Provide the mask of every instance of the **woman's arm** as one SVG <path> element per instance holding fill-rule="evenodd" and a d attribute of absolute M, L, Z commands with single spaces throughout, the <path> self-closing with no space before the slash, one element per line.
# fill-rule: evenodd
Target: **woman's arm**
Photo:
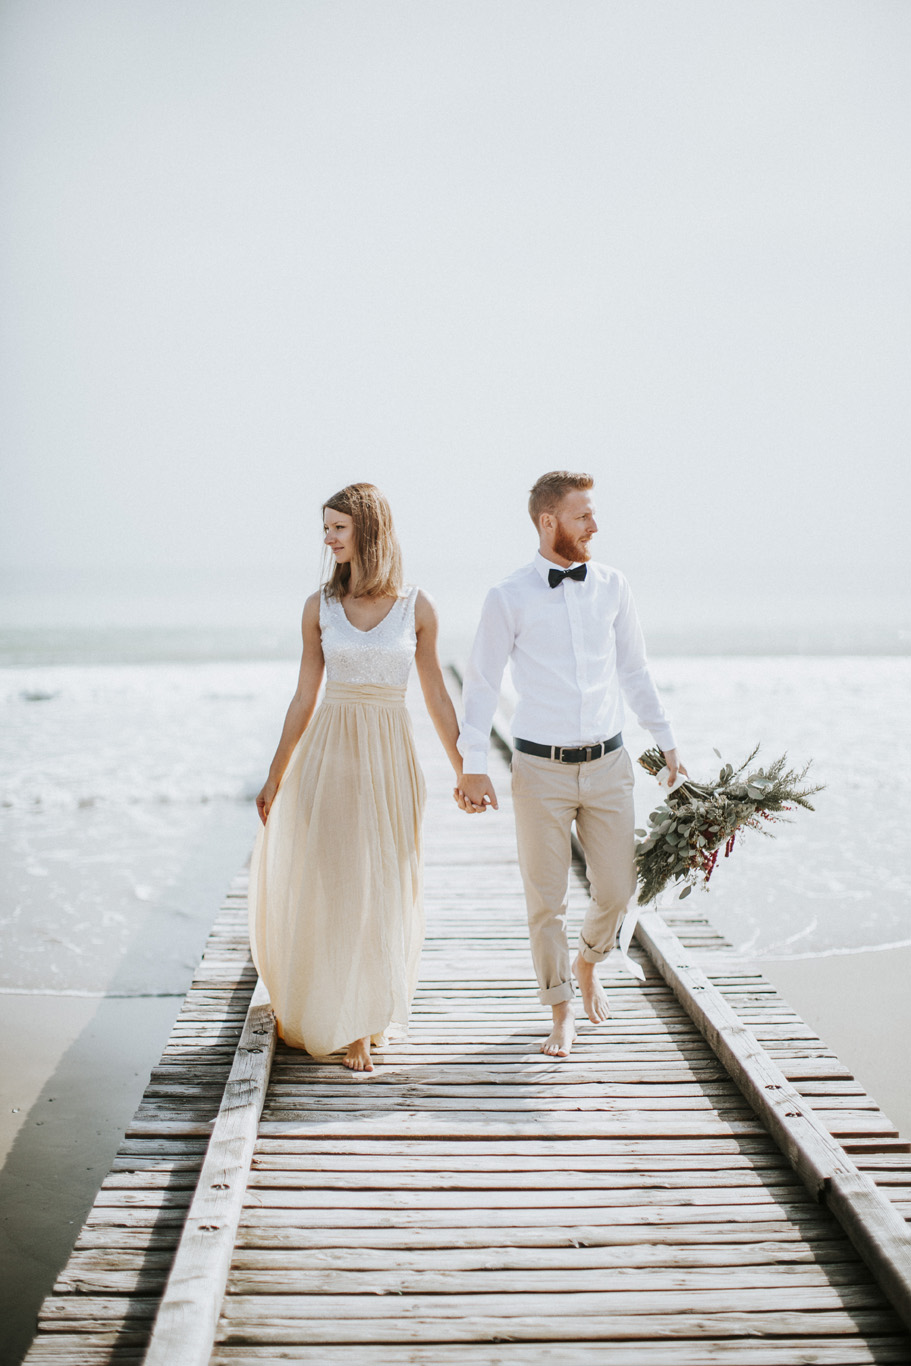
<path fill-rule="evenodd" d="M 315 708 L 324 670 L 324 661 L 319 624 L 319 605 L 320 593 L 316 593 L 307 599 L 302 616 L 302 630 L 303 648 L 297 688 L 287 711 L 281 736 L 266 782 L 255 801 L 261 820 L 265 823 L 284 771 L 292 753 L 310 721 Z"/>
<path fill-rule="evenodd" d="M 417 639 L 415 660 L 427 709 L 459 781 L 462 774 L 462 758 L 457 746 L 459 727 L 455 709 L 445 684 L 437 651 L 438 621 L 436 610 L 429 598 L 419 589 L 415 609 L 415 624 Z"/>

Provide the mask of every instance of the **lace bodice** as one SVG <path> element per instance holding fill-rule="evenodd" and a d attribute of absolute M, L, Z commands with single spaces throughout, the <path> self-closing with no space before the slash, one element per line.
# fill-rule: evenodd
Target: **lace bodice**
<path fill-rule="evenodd" d="M 416 647 L 415 606 L 418 589 L 412 588 L 397 600 L 385 618 L 369 631 L 362 631 L 350 623 L 339 600 L 320 595 L 320 628 L 328 681 L 363 685 L 406 686 Z"/>

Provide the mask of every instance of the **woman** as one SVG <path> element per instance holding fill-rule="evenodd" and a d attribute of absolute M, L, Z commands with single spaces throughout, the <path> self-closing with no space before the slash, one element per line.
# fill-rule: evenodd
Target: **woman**
<path fill-rule="evenodd" d="M 250 882 L 250 932 L 254 960 L 270 994 L 282 1039 L 319 1056 L 348 1045 L 343 1064 L 353 1070 L 373 1071 L 370 1050 L 391 1023 L 405 1027 L 416 983 L 423 936 L 421 827 L 425 791 L 404 699 L 412 659 L 416 662 L 426 705 L 455 771 L 461 779 L 457 718 L 437 660 L 437 612 L 420 589 L 403 590 L 401 556 L 387 499 L 372 484 L 348 485 L 323 505 L 325 543 L 335 562 L 326 585 L 306 601 L 302 622 L 303 650 L 298 684 L 267 779 L 256 801 L 263 824 L 253 855 Z M 313 718 L 325 667 L 326 695 Z"/>

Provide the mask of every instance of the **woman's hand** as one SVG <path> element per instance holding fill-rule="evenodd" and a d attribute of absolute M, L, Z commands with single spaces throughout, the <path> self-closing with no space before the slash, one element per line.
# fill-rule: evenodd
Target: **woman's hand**
<path fill-rule="evenodd" d="M 270 777 L 266 782 L 256 798 L 256 805 L 261 821 L 265 824 L 271 807 L 278 789 L 278 783 Z"/>

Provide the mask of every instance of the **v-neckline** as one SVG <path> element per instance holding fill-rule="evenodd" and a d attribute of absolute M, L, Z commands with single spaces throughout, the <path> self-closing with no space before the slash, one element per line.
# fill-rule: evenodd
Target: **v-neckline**
<path fill-rule="evenodd" d="M 360 634 L 367 635 L 378 629 L 384 624 L 391 614 L 400 599 L 396 596 L 385 615 L 373 626 L 365 630 L 356 626 L 349 618 L 341 599 L 337 599 L 338 605 L 347 624 L 354 630 Z"/>

